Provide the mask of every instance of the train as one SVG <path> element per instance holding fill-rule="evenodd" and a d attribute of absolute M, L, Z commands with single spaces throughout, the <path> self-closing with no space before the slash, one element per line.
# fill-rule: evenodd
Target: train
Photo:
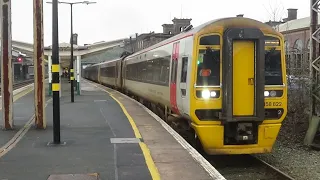
<path fill-rule="evenodd" d="M 184 123 L 183 127 L 190 133 L 195 143 L 195 147 L 200 148 L 209 155 L 235 154 L 258 154 L 271 152 L 283 122 L 287 114 L 287 85 L 284 40 L 284 36 L 268 25 L 253 19 L 242 17 L 228 17 L 209 21 L 196 27 L 189 26 L 180 33 L 147 48 L 118 58 L 89 66 L 84 69 L 83 77 L 87 79 L 115 89 L 143 103 L 165 121 L 172 123 L 176 121 Z"/>

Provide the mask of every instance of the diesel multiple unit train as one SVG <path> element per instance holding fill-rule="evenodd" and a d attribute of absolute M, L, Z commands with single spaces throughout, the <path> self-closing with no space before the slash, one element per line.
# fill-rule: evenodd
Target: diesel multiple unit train
<path fill-rule="evenodd" d="M 89 66 L 83 70 L 85 78 L 116 89 L 138 100 L 149 107 L 164 120 L 173 119 L 181 119 L 187 124 L 198 147 L 200 146 L 207 154 L 242 154 L 265 153 L 271 152 L 283 121 L 287 113 L 287 94 L 284 40 L 283 36 L 266 24 L 252 19 L 241 17 L 230 17 L 211 21 L 196 27 L 188 27 L 181 33 L 143 50 L 120 58 Z"/>

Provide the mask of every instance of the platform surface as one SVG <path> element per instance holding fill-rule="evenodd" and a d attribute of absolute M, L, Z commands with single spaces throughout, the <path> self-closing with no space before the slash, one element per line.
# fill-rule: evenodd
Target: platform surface
<path fill-rule="evenodd" d="M 9 131 L 4 131 L 2 130 L 4 126 L 4 122 L 2 118 L 2 103 L 0 100 L 0 153 L 1 151 L 1 147 L 3 147 L 9 140 L 13 138 L 16 133 L 31 119 L 34 114 L 34 94 L 33 87 L 31 86 L 27 86 L 29 87 L 22 88 L 15 91 L 13 98 L 13 121 L 14 129 Z M 0 99 L 1 101 L 1 96 Z"/>
<path fill-rule="evenodd" d="M 101 86 L 88 81 L 82 81 L 82 93 L 79 97 L 75 92 L 75 103 L 70 103 L 70 83 L 64 82 L 62 86 L 62 95 L 60 99 L 61 145 L 53 145 L 53 126 L 52 101 L 48 103 L 46 110 L 47 130 L 37 130 L 31 127 L 17 144 L 8 152 L 0 158 L 0 179 L 15 180 L 51 180 L 78 179 L 125 180 L 174 179 L 200 180 L 213 179 L 205 169 L 191 157 L 190 153 L 177 142 L 175 138 L 141 106 L 120 93 L 109 89 L 112 96 Z M 19 114 L 15 115 L 25 117 L 21 123 L 25 123 L 27 119 L 31 117 L 29 107 L 33 108 L 33 104 L 21 107 L 30 101 L 32 94 L 28 94 L 21 99 L 22 104 L 16 103 Z M 3 145 L 8 138 L 1 141 Z M 9 134 L 15 132 L 0 132 Z"/>

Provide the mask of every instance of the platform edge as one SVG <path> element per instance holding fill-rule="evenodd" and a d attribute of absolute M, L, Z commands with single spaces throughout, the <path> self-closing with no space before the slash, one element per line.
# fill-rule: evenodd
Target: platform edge
<path fill-rule="evenodd" d="M 122 95 L 128 99 L 134 102 L 144 109 L 150 115 L 163 126 L 164 129 L 171 134 L 182 147 L 188 151 L 188 152 L 197 163 L 203 168 L 205 169 L 210 176 L 211 177 L 216 180 L 226 180 L 206 159 L 198 152 L 187 142 L 176 132 L 159 117 L 154 113 L 146 107 L 137 101 L 120 92 L 116 91 L 118 93 Z M 98 88 L 103 91 L 107 93 L 115 100 L 120 104 L 122 105 L 111 93 L 104 89 L 104 88 L 112 90 L 114 90 L 104 86 L 102 87 L 99 86 L 103 86 L 102 85 L 88 81 L 89 80 L 84 79 L 84 80 Z M 147 150 L 149 151 L 148 147 Z"/>

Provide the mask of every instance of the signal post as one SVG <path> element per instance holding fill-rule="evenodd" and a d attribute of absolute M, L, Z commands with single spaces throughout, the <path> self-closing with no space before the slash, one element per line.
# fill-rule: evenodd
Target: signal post
<path fill-rule="evenodd" d="M 13 95 L 12 62 L 12 44 L 11 13 L 11 0 L 0 0 L 1 12 L 0 14 L 1 18 L 1 74 L 1 84 L 2 106 L 2 118 L 4 122 L 3 128 L 7 130 L 13 129 Z"/>
<path fill-rule="evenodd" d="M 319 46 L 320 41 L 318 37 L 318 33 L 320 29 L 317 25 L 318 23 L 318 13 L 320 13 L 319 7 L 318 0 L 310 0 L 310 79 L 311 81 L 309 106 L 310 110 L 309 111 L 309 127 L 304 140 L 304 144 L 308 146 L 320 149 L 320 144 L 315 144 L 314 141 L 315 136 L 320 129 L 320 121 L 319 112 L 318 108 L 320 104 L 320 95 L 319 90 L 320 86 L 319 75 L 320 69 L 319 65 L 320 55 L 317 50 L 317 46 Z"/>

